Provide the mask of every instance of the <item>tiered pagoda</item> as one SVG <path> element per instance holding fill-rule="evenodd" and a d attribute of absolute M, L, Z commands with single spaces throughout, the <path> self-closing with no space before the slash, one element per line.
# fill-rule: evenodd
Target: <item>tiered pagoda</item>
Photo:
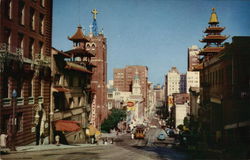
<path fill-rule="evenodd" d="M 96 66 L 91 63 L 91 57 L 95 57 L 95 55 L 87 51 L 87 44 L 89 41 L 82 31 L 82 27 L 79 25 L 76 32 L 73 36 L 67 38 L 72 41 L 73 41 L 73 49 L 65 52 L 67 54 L 71 56 L 71 60 L 69 60 L 74 62 L 73 66 L 70 62 L 64 67 L 67 69 L 73 69 L 82 70 L 80 71 L 86 70 L 87 73 L 92 73 L 92 68 Z M 86 67 L 84 68 L 81 67 Z"/>
<path fill-rule="evenodd" d="M 202 59 L 205 58 L 205 59 L 209 59 L 224 49 L 224 47 L 222 44 L 228 37 L 229 36 L 221 35 L 221 32 L 226 28 L 224 27 L 220 27 L 219 24 L 218 18 L 214 8 L 212 8 L 212 11 L 209 22 L 208 21 L 209 26 L 205 29 L 204 33 L 206 33 L 206 37 L 205 35 L 201 41 L 200 39 L 200 42 L 205 43 L 207 43 L 206 44 L 202 50 L 200 51 L 199 55 L 204 56 Z"/>

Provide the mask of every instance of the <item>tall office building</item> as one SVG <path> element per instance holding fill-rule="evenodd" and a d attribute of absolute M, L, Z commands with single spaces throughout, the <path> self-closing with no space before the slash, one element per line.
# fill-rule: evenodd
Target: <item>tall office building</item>
<path fill-rule="evenodd" d="M 143 102 L 144 110 L 147 105 L 147 101 L 148 83 L 148 68 L 145 66 L 134 65 L 132 66 L 127 66 L 124 68 L 117 69 L 119 68 L 114 69 L 114 88 L 116 88 L 120 91 L 132 92 L 132 87 L 133 83 L 132 83 L 135 76 L 138 71 L 137 77 L 138 76 L 140 83 L 141 87 L 141 91 L 143 99 Z"/>
<path fill-rule="evenodd" d="M 188 48 L 188 63 L 187 70 L 190 71 L 194 70 L 194 66 L 198 65 L 199 63 L 199 54 L 198 56 L 200 49 L 197 47 L 199 46 L 193 45 L 192 46 Z"/>

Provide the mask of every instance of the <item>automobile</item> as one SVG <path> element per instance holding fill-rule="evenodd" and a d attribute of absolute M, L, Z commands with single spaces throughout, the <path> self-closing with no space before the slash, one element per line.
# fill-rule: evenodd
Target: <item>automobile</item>
<path fill-rule="evenodd" d="M 151 125 L 150 128 L 157 128 L 157 126 L 153 125 Z"/>
<path fill-rule="evenodd" d="M 175 135 L 174 130 L 172 129 L 167 128 L 166 131 L 167 135 L 170 137 L 174 137 Z"/>
<path fill-rule="evenodd" d="M 165 140 L 166 136 L 162 133 L 160 133 L 157 138 L 159 140 Z"/>

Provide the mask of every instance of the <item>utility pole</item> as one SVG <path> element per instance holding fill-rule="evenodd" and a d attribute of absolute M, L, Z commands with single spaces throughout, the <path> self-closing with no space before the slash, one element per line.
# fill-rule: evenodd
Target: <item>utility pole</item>
<path fill-rule="evenodd" d="M 13 106 L 12 122 L 12 130 L 11 135 L 12 133 L 11 138 L 11 146 L 10 150 L 12 151 L 16 151 L 15 142 L 15 137 L 16 121 L 15 115 L 16 113 L 15 114 L 16 110 L 15 112 L 16 105 L 16 101 L 17 93 L 15 89 L 14 89 L 12 93 L 12 106 L 13 104 L 12 108 Z"/>

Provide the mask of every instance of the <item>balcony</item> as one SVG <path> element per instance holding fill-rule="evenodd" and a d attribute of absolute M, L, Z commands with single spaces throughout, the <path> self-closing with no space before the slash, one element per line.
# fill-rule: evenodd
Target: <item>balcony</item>
<path fill-rule="evenodd" d="M 18 97 L 17 100 L 17 105 L 24 105 L 24 98 L 22 97 Z"/>
<path fill-rule="evenodd" d="M 44 101 L 43 96 L 39 96 L 38 99 L 38 103 L 43 103 Z"/>
<path fill-rule="evenodd" d="M 28 104 L 34 104 L 34 97 L 28 97 Z"/>
<path fill-rule="evenodd" d="M 4 107 L 9 106 L 11 106 L 11 98 L 4 98 L 2 99 L 3 105 Z"/>

